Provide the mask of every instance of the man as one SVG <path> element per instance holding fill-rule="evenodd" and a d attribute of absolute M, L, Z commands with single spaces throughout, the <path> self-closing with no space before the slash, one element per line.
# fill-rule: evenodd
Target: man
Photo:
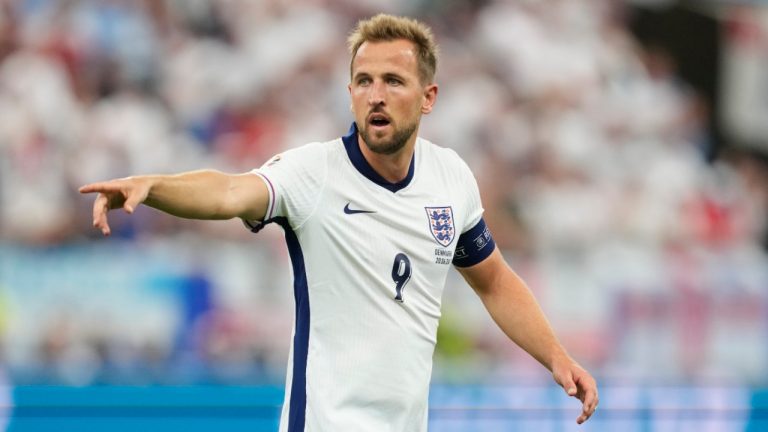
<path fill-rule="evenodd" d="M 578 424 L 590 418 L 598 403 L 596 381 L 565 353 L 527 287 L 506 264 L 485 225 L 477 185 L 467 165 L 453 152 L 417 137 L 421 116 L 431 112 L 439 90 L 435 83 L 436 49 L 430 29 L 420 23 L 404 18 L 380 15 L 359 23 L 349 40 L 352 57 L 349 89 L 355 121 L 347 136 L 329 142 L 309 144 L 278 155 L 253 172 L 235 175 L 206 170 L 167 176 L 139 176 L 82 186 L 80 193 L 98 192 L 93 211 L 93 225 L 109 236 L 108 211 L 119 207 L 131 214 L 140 202 L 182 218 L 225 219 L 240 217 L 254 233 L 272 221 L 283 226 L 293 266 L 296 318 L 280 431 L 425 431 L 427 426 L 427 398 L 443 286 L 451 262 L 478 294 L 494 320 L 509 337 L 551 371 L 557 383 L 584 403 Z"/>

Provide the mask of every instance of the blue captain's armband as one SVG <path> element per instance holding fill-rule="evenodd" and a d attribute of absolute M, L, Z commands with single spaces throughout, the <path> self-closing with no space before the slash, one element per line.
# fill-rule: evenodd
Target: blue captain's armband
<path fill-rule="evenodd" d="M 491 254 L 495 248 L 495 243 L 487 226 L 482 217 L 475 226 L 468 231 L 462 234 L 459 238 L 454 256 L 453 263 L 456 267 L 469 267 L 481 262 Z"/>

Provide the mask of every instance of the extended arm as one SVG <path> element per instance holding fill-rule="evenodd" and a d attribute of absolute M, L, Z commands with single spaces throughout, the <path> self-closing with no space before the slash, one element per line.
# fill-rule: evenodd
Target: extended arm
<path fill-rule="evenodd" d="M 93 225 L 107 235 L 111 233 L 106 214 L 112 209 L 122 208 L 130 214 L 141 203 L 182 218 L 199 219 L 228 219 L 236 217 L 251 220 L 261 220 L 265 215 L 269 199 L 268 191 L 264 182 L 259 176 L 249 173 L 233 175 L 211 170 L 201 170 L 172 175 L 155 175 L 130 177 L 85 185 L 78 189 L 80 193 L 98 193 L 93 209 Z"/>
<path fill-rule="evenodd" d="M 497 248 L 487 259 L 473 266 L 465 268 L 457 268 L 464 278 L 479 296 L 493 319 L 508 337 L 551 371 L 556 382 L 564 388 L 568 395 L 579 398 L 583 404 L 583 411 L 576 421 L 580 424 L 587 420 L 593 413 L 598 403 L 597 386 L 592 376 L 572 359 L 558 340 L 533 295 L 519 276 L 509 268 Z"/>

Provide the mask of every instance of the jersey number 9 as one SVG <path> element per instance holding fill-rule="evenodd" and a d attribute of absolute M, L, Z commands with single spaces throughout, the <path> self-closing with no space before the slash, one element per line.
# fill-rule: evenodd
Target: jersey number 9
<path fill-rule="evenodd" d="M 395 256 L 391 276 L 396 285 L 396 295 L 393 299 L 399 302 L 403 302 L 403 296 L 402 296 L 404 288 L 410 279 L 412 274 L 411 264 L 408 256 L 403 253 L 399 253 Z"/>

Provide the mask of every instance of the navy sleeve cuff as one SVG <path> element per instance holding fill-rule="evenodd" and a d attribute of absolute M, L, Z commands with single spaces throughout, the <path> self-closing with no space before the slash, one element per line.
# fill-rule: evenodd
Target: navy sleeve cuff
<path fill-rule="evenodd" d="M 262 230 L 265 226 L 274 221 L 274 218 L 262 221 L 250 221 L 243 219 L 241 219 L 246 228 L 252 232 L 257 233 Z"/>
<path fill-rule="evenodd" d="M 482 217 L 473 228 L 462 234 L 459 238 L 454 256 L 453 263 L 456 267 L 469 267 L 481 262 L 491 254 L 495 248 L 495 243 L 487 226 Z"/>

